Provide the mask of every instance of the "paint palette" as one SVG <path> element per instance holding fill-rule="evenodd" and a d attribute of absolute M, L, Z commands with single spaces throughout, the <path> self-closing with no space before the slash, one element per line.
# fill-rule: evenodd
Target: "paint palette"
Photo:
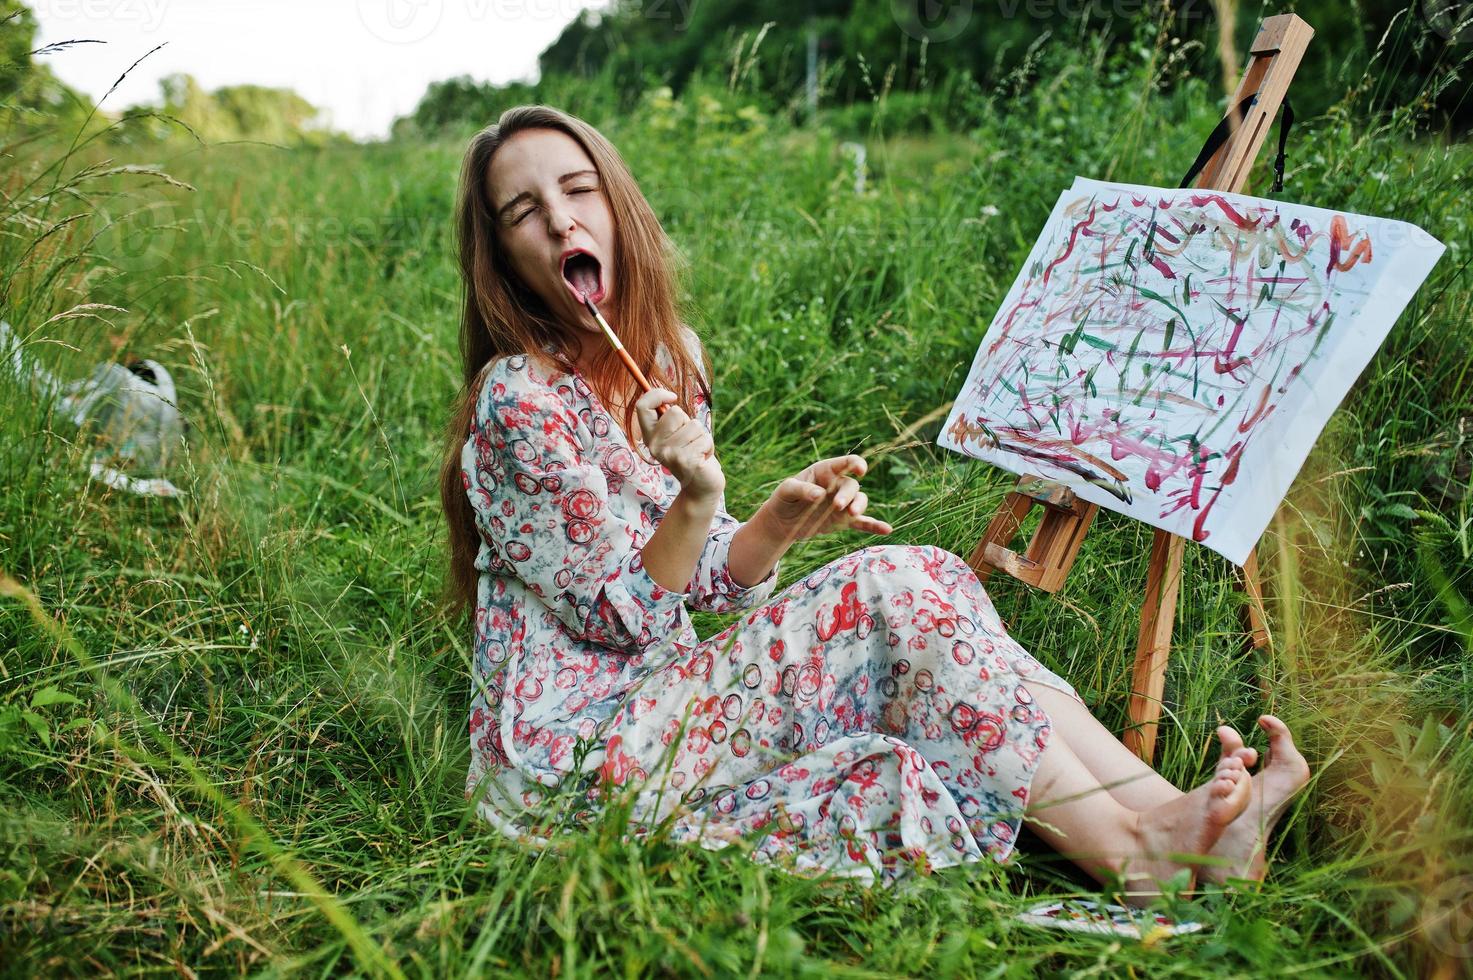
<path fill-rule="evenodd" d="M 1067 901 L 1041 904 L 1018 915 L 1019 921 L 1032 926 L 1069 931 L 1120 936 L 1133 939 L 1153 941 L 1159 938 L 1196 932 L 1204 928 L 1203 924 L 1189 921 L 1175 922 L 1160 914 L 1111 904 L 1102 904 L 1086 900 Z"/>

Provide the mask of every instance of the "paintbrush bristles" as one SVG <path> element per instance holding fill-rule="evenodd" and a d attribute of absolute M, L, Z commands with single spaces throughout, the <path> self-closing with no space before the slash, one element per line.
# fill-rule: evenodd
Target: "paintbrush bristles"
<path fill-rule="evenodd" d="M 585 293 L 582 298 L 586 307 L 616 350 L 623 350 L 623 345 L 591 299 Z"/>

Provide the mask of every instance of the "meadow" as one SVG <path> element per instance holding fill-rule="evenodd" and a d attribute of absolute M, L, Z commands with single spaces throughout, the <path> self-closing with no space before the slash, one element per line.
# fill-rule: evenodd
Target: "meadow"
<path fill-rule="evenodd" d="M 621 840 L 617 815 L 553 851 L 526 852 L 481 825 L 463 798 L 471 628 L 438 611 L 445 556 L 435 477 L 456 385 L 459 290 L 450 217 L 463 138 L 295 149 L 189 139 L 133 147 L 61 132 L 3 134 L 0 316 L 26 338 L 28 353 L 68 379 L 123 353 L 154 357 L 174 372 L 189 430 L 178 499 L 135 498 L 87 479 L 87 441 L 21 381 L 0 375 L 0 974 L 775 975 L 1458 975 L 1471 961 L 1466 917 L 1473 892 L 1473 492 L 1473 336 L 1468 144 L 1425 132 L 1417 104 L 1387 106 L 1354 76 L 1342 101 L 1298 123 L 1283 198 L 1414 221 L 1449 249 L 1331 422 L 1261 545 L 1274 647 L 1246 654 L 1230 568 L 1208 550 L 1189 547 L 1157 763 L 1179 785 L 1209 773 L 1211 729 L 1273 709 L 1298 731 L 1317 776 L 1282 824 L 1265 885 L 1165 900 L 1166 910 L 1207 924 L 1197 935 L 1138 943 L 1029 930 L 1014 915 L 1040 899 L 1094 894 L 1087 881 L 1033 839 L 1012 864 L 948 870 L 889 892 L 787 876 L 727 852 Z M 924 97 L 876 94 L 866 116 L 867 182 L 857 194 L 848 135 L 831 125 L 795 126 L 749 106 L 737 81 L 648 93 L 634 113 L 604 113 L 596 93 L 565 93 L 622 151 L 686 261 L 683 296 L 715 365 L 714 417 L 731 513 L 746 517 L 781 479 L 821 456 L 864 453 L 872 512 L 895 524 L 889 543 L 934 544 L 967 556 L 1012 478 L 936 448 L 934 439 L 988 322 L 1057 194 L 1076 174 L 1173 186 L 1222 111 L 1218 82 L 1177 75 L 1165 46 L 1122 60 L 1088 44 L 1053 44 L 1008 78 L 953 91 L 972 123 L 919 137 L 889 134 L 886 112 L 925 112 Z M 1103 514 L 1063 592 L 1049 598 L 999 576 L 989 586 L 1018 640 L 1071 681 L 1112 730 L 1123 726 L 1150 530 Z M 801 543 L 784 560 L 780 587 L 873 539 L 849 533 Z M 702 636 L 730 619 L 697 613 Z"/>

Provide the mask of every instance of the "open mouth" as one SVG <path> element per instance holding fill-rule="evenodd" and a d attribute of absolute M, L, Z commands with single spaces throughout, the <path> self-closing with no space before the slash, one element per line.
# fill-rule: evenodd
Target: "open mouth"
<path fill-rule="evenodd" d="M 562 276 L 580 304 L 585 297 L 595 303 L 600 302 L 606 294 L 602 281 L 600 261 L 588 252 L 579 251 L 565 257 L 562 267 Z"/>

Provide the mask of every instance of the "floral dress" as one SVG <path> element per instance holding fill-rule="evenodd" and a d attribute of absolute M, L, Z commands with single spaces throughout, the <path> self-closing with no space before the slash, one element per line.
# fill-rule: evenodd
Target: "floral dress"
<path fill-rule="evenodd" d="M 483 374 L 472 429 L 462 452 L 463 474 L 481 538 L 467 792 L 487 820 L 508 834 L 535 844 L 592 816 L 611 792 L 627 793 L 636 835 L 658 825 L 675 838 L 719 848 L 744 839 L 753 857 L 801 873 L 831 873 L 888 882 L 905 873 L 1011 854 L 1034 771 L 1051 732 L 1049 717 L 1021 681 L 1044 684 L 1077 698 L 1072 686 L 1032 658 L 1006 633 L 978 578 L 959 556 L 932 546 L 877 545 L 860 549 L 817 569 L 774 596 L 778 569 L 745 589 L 730 576 L 726 554 L 739 522 L 720 504 L 687 592 L 664 589 L 645 572 L 641 552 L 680 488 L 666 467 L 639 457 L 581 374 L 541 368 L 525 354 L 492 361 Z M 723 631 L 702 641 L 693 629 L 687 608 L 716 612 L 752 610 Z M 710 430 L 710 406 L 697 395 L 694 415 Z"/>

